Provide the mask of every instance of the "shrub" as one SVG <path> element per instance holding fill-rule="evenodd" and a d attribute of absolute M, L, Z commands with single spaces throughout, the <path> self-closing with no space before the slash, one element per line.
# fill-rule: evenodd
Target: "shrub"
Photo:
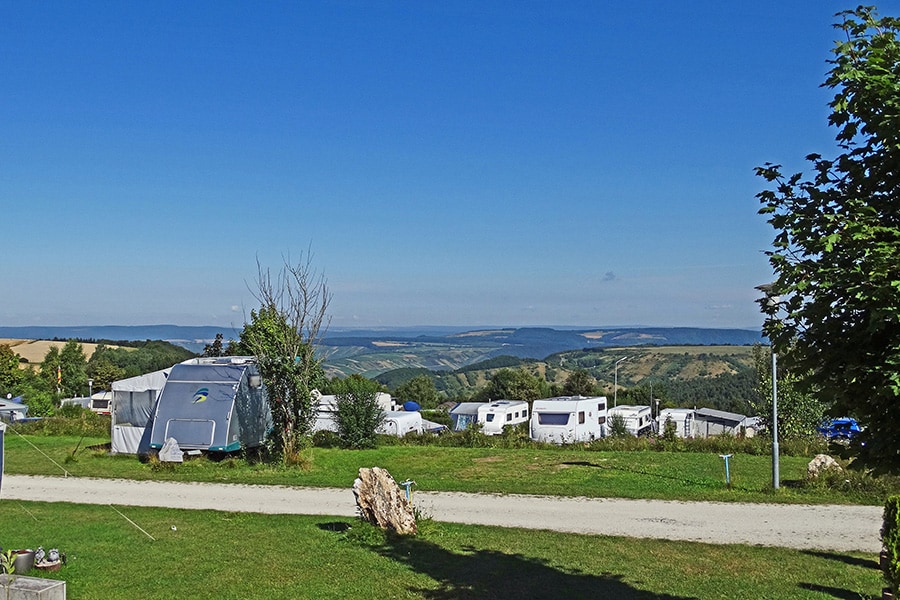
<path fill-rule="evenodd" d="M 887 555 L 887 563 L 885 567 L 884 576 L 895 596 L 900 588 L 900 496 L 895 495 L 888 498 L 885 504 L 881 534 L 884 550 Z"/>
<path fill-rule="evenodd" d="M 77 416 L 71 417 L 57 416 L 44 418 L 40 420 L 14 424 L 15 430 L 24 435 L 53 436 L 73 436 L 110 437 L 110 417 L 96 414 L 76 406 L 79 412 Z"/>

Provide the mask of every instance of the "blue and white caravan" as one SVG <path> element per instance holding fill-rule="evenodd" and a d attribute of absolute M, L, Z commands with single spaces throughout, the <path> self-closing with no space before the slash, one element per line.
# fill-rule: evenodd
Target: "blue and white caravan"
<path fill-rule="evenodd" d="M 214 452 L 229 452 L 262 446 L 272 423 L 266 392 L 253 357 L 194 358 L 173 366 L 157 403 L 150 436 L 150 449 L 160 450 L 169 438 L 173 438 L 181 450 L 198 450 Z"/>

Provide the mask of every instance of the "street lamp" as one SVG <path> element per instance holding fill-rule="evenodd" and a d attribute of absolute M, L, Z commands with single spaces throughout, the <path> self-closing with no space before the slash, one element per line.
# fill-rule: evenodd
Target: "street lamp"
<path fill-rule="evenodd" d="M 780 485 L 779 446 L 778 437 L 777 381 L 777 354 L 774 345 L 770 340 L 772 363 L 772 463 L 772 483 L 773 489 L 779 489 Z M 774 307 L 780 303 L 780 296 L 773 294 L 773 284 L 764 284 L 754 288 L 765 293 L 767 306 Z"/>
<path fill-rule="evenodd" d="M 87 397 L 91 398 L 92 396 L 92 391 L 93 379 L 89 378 L 87 381 L 89 386 L 89 396 Z"/>
<path fill-rule="evenodd" d="M 620 363 L 627 360 L 632 357 L 628 356 L 615 362 L 615 368 L 614 391 L 614 407 L 617 406 L 617 398 L 618 382 L 617 384 L 618 376 L 618 368 Z"/>

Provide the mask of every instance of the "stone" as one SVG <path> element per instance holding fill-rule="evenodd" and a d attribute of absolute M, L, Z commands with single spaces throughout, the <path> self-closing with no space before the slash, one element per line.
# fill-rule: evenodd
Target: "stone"
<path fill-rule="evenodd" d="M 402 535 L 417 535 L 416 519 L 411 502 L 407 499 L 406 495 L 387 470 L 377 467 L 371 468 L 360 468 L 358 476 L 353 485 L 353 490 L 361 518 L 378 527 Z"/>
<path fill-rule="evenodd" d="M 168 437 L 159 452 L 159 460 L 162 462 L 184 462 L 183 453 L 178 444 L 176 438 Z"/>
<path fill-rule="evenodd" d="M 843 469 L 835 459 L 827 455 L 819 454 L 812 459 L 808 465 L 808 478 L 813 479 L 818 478 L 821 473 L 828 470 L 842 471 Z"/>

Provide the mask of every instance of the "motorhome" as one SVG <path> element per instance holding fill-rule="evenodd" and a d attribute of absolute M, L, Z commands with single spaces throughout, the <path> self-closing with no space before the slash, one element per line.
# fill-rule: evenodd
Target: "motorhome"
<path fill-rule="evenodd" d="M 536 400 L 533 402 L 530 423 L 530 438 L 536 441 L 561 444 L 590 441 L 607 436 L 607 398 L 601 397 L 567 396 Z"/>
<path fill-rule="evenodd" d="M 502 433 L 504 427 L 527 422 L 529 417 L 528 403 L 524 401 L 499 400 L 483 404 L 477 408 L 477 420 L 482 426 L 482 432 L 486 435 L 496 435 Z"/>
<path fill-rule="evenodd" d="M 608 417 L 610 424 L 617 416 L 621 417 L 627 430 L 631 435 L 638 436 L 645 435 L 651 433 L 653 428 L 653 420 L 650 406 L 634 405 L 620 405 L 608 409 Z"/>
<path fill-rule="evenodd" d="M 684 438 L 694 437 L 694 418 L 695 410 L 688 408 L 670 408 L 661 410 L 657 419 L 658 423 L 657 427 L 660 434 L 664 434 L 666 429 L 666 421 L 671 422 L 675 427 L 674 432 L 677 437 Z"/>

